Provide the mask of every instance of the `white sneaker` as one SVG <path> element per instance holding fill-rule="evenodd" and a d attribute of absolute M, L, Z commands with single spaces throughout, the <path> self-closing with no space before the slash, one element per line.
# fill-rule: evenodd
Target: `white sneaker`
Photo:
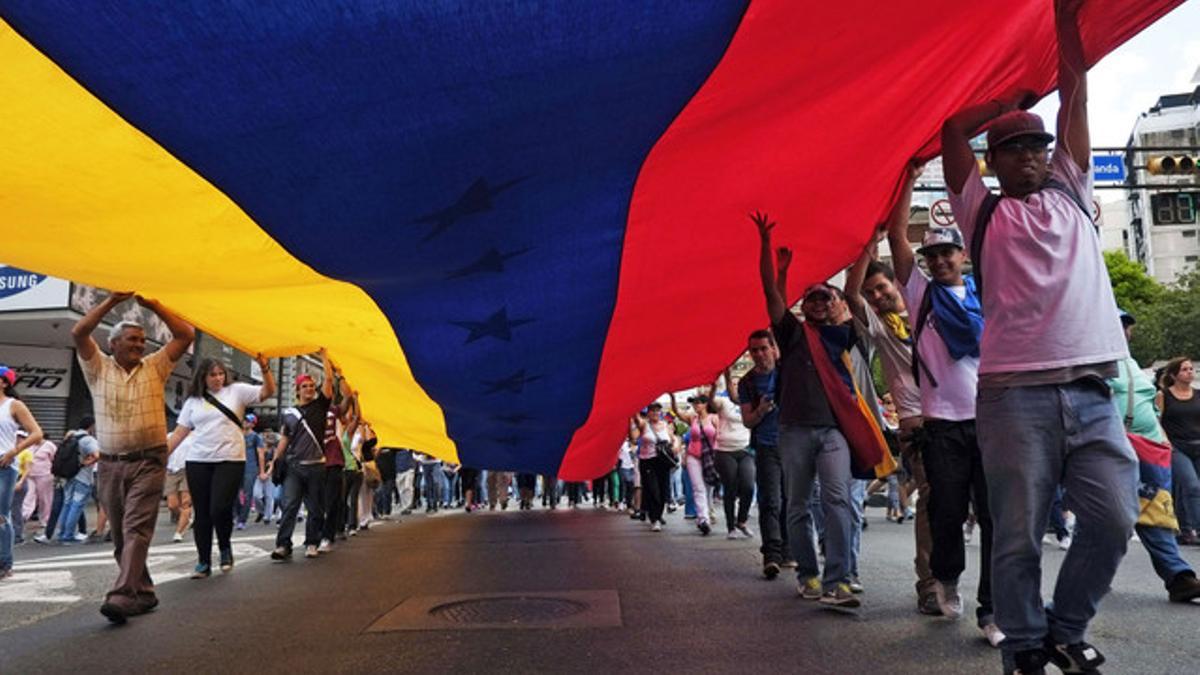
<path fill-rule="evenodd" d="M 172 536 L 173 542 L 178 543 L 183 541 L 183 537 L 182 533 L 178 532 L 174 532 L 173 537 Z"/>
<path fill-rule="evenodd" d="M 657 522 L 656 522 L 654 523 L 653 523 L 650 529 L 654 532 L 660 532 L 662 531 L 662 527 L 661 523 Z"/>
<path fill-rule="evenodd" d="M 729 540 L 738 540 L 743 538 L 741 532 L 736 529 L 728 531 L 726 539 Z"/>
<path fill-rule="evenodd" d="M 937 582 L 935 585 L 935 592 L 938 605 L 945 617 L 952 619 L 957 619 L 961 617 L 963 613 L 963 601 L 958 591 L 956 583 Z"/>
<path fill-rule="evenodd" d="M 754 532 L 745 524 L 741 524 L 736 527 L 737 531 L 740 531 L 745 539 L 752 539 L 754 536 Z"/>
<path fill-rule="evenodd" d="M 1003 632 L 994 623 L 990 623 L 983 626 L 981 630 L 991 646 L 997 649 L 1006 638 Z"/>
<path fill-rule="evenodd" d="M 86 542 L 88 538 L 87 535 L 82 534 L 77 532 L 73 537 L 76 542 Z"/>
<path fill-rule="evenodd" d="M 1075 530 L 1077 520 L 1075 514 L 1072 512 L 1066 512 L 1064 519 L 1064 525 L 1068 532 L 1073 533 Z"/>
<path fill-rule="evenodd" d="M 314 549 L 319 553 L 330 553 L 333 549 L 333 545 L 331 541 L 327 539 L 322 539 L 320 545 Z"/>
<path fill-rule="evenodd" d="M 1052 533 L 1046 533 L 1043 537 L 1042 542 L 1043 544 L 1052 545 L 1056 545 L 1058 542 L 1057 537 Z"/>
<path fill-rule="evenodd" d="M 1057 545 L 1059 549 L 1065 551 L 1069 549 L 1074 539 L 1069 535 L 1057 540 Z"/>
<path fill-rule="evenodd" d="M 310 545 L 306 547 L 305 554 L 305 558 L 315 558 L 319 555 L 317 546 Z"/>

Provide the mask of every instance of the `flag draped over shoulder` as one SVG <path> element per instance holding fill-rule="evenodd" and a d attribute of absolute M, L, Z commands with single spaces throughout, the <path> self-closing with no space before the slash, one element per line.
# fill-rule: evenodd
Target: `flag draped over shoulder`
<path fill-rule="evenodd" d="M 875 416 L 854 379 L 850 351 L 852 345 L 823 334 L 821 329 L 805 322 L 803 326 L 808 348 L 813 357 L 814 365 L 831 408 L 850 449 L 852 474 L 859 478 L 883 478 L 894 472 L 897 466 Z"/>
<path fill-rule="evenodd" d="M 0 263 L 157 298 L 202 329 L 248 352 L 281 356 L 326 347 L 361 396 L 362 408 L 384 444 L 411 447 L 473 466 L 535 471 L 586 480 L 611 469 L 629 414 L 662 391 L 706 381 L 744 347 L 747 332 L 767 323 L 756 280 L 756 235 L 744 214 L 762 208 L 779 222 L 778 239 L 797 250 L 793 290 L 827 277 L 853 259 L 890 206 L 909 158 L 934 156 L 941 121 L 960 107 L 1029 89 L 1049 93 L 1057 77 L 1051 0 L 799 3 L 792 0 L 583 1 L 530 4 L 521 0 L 255 2 L 181 0 L 157 5 L 30 0 L 0 5 Z M 1093 63 L 1181 1 L 1091 0 L 1080 16 L 1087 58 Z M 698 305 L 695 273 L 703 279 L 702 311 L 681 311 Z"/>

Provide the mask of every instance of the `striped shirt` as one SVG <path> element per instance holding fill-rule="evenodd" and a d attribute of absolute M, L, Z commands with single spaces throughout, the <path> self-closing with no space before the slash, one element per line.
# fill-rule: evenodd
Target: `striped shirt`
<path fill-rule="evenodd" d="M 81 369 L 92 394 L 97 437 L 102 453 L 114 454 L 138 451 L 165 445 L 167 434 L 164 391 L 165 383 L 175 365 L 163 348 L 146 357 L 131 372 L 127 372 L 110 356 L 97 349 L 90 360 L 79 359 Z"/>

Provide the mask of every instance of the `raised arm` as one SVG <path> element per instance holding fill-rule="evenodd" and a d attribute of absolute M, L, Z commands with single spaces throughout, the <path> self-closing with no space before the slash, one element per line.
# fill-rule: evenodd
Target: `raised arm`
<path fill-rule="evenodd" d="M 692 420 L 692 416 L 683 414 L 677 407 L 677 401 L 674 393 L 669 391 L 670 408 L 675 417 L 684 421 L 690 424 Z"/>
<path fill-rule="evenodd" d="M 172 338 L 163 348 L 169 360 L 174 363 L 181 359 L 193 341 L 195 336 L 194 328 L 189 324 L 168 310 L 158 301 L 137 296 L 137 302 L 144 307 L 154 312 L 164 323 L 172 334 Z"/>
<path fill-rule="evenodd" d="M 726 366 L 722 374 L 724 378 L 727 391 L 730 399 L 735 405 L 740 403 L 738 395 L 734 386 L 730 371 L 730 367 Z M 715 392 L 715 386 L 714 388 L 714 394 Z"/>
<path fill-rule="evenodd" d="M 866 303 L 862 295 L 862 286 L 865 280 L 866 272 L 869 265 L 876 257 L 878 243 L 882 237 L 887 235 L 888 229 L 887 225 L 881 225 L 875 232 L 871 240 L 864 248 L 857 260 L 847 271 L 845 283 L 844 295 L 853 314 L 859 314 L 864 308 Z"/>
<path fill-rule="evenodd" d="M 1083 0 L 1057 0 L 1055 4 L 1056 31 L 1059 48 L 1058 57 L 1060 107 L 1057 120 L 1058 148 L 1067 152 L 1083 173 L 1090 169 L 1090 135 L 1087 116 L 1087 96 L 1086 63 L 1078 25 L 1078 13 Z"/>
<path fill-rule="evenodd" d="M 269 360 L 260 353 L 256 355 L 256 360 L 260 367 L 260 369 L 263 374 L 263 384 L 260 389 L 259 400 L 261 402 L 271 397 L 275 392 L 277 388 L 273 373 L 269 366 Z"/>
<path fill-rule="evenodd" d="M 917 179 L 923 170 L 923 166 L 914 162 L 908 165 L 900 195 L 889 216 L 887 230 L 894 271 L 901 284 L 907 284 L 914 266 L 915 259 L 908 240 L 908 223 L 911 206 L 913 188 Z M 855 289 L 856 293 L 862 288 L 860 279 Z M 975 161 L 972 153 L 971 162 Z M 966 150 L 970 151 L 969 145 Z"/>
<path fill-rule="evenodd" d="M 775 223 L 770 221 L 766 213 L 756 212 L 749 217 L 757 226 L 760 240 L 760 257 L 759 272 L 769 317 L 773 325 L 782 319 L 787 309 L 784 297 L 778 292 L 772 260 L 771 230 L 775 227 Z"/>
<path fill-rule="evenodd" d="M 775 283 L 779 296 L 787 307 L 787 287 L 788 273 L 793 257 L 792 249 L 785 247 L 778 247 L 775 252 L 776 258 L 776 270 Z"/>
<path fill-rule="evenodd" d="M 117 292 L 111 294 L 100 303 L 87 312 L 73 327 L 71 332 L 80 359 L 87 362 L 96 355 L 98 347 L 91 335 L 109 311 L 118 304 L 132 297 L 132 292 Z"/>
<path fill-rule="evenodd" d="M 333 392 L 335 369 L 326 349 L 322 347 L 319 352 L 323 366 L 323 380 L 321 384 L 321 393 L 327 398 L 333 400 Z"/>

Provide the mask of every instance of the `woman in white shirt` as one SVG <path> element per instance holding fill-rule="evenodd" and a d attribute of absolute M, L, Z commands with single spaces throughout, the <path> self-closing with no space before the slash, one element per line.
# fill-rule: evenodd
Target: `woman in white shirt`
<path fill-rule="evenodd" d="M 228 572 L 234 566 L 230 539 L 233 528 L 233 513 L 245 466 L 245 444 L 242 423 L 247 407 L 273 395 L 276 385 L 266 359 L 260 355 L 256 357 L 264 377 L 263 385 L 230 382 L 226 367 L 218 360 L 205 357 L 194 371 L 188 395 L 179 415 L 176 427 L 169 437 L 168 451 L 173 452 L 185 439 L 189 439 L 185 471 L 192 500 L 194 518 L 193 535 L 198 554 L 198 562 L 191 578 L 205 578 L 211 575 L 211 549 L 213 531 L 217 534 L 221 571 Z"/>
<path fill-rule="evenodd" d="M 639 444 L 638 455 L 638 463 L 642 481 L 642 507 L 649 519 L 653 531 L 660 531 L 665 523 L 662 517 L 666 502 L 670 495 L 670 473 L 678 462 L 674 452 L 675 438 L 674 429 L 662 417 L 662 405 L 656 402 L 648 407 L 645 418 L 637 417 L 631 420 L 631 427 L 637 431 Z"/>
<path fill-rule="evenodd" d="M 722 485 L 723 503 L 728 531 L 727 539 L 751 538 L 755 535 L 748 525 L 749 512 L 754 495 L 756 469 L 750 443 L 750 430 L 743 425 L 740 407 L 736 398 L 736 387 L 727 369 L 724 374 L 727 390 L 732 400 L 714 395 L 709 402 L 709 408 L 718 418 L 718 424 L 715 461 Z"/>

